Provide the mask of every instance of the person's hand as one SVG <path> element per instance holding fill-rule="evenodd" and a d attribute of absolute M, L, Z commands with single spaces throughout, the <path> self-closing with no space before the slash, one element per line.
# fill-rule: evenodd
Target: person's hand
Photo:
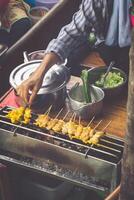
<path fill-rule="evenodd" d="M 32 105 L 33 102 L 36 96 L 38 91 L 40 88 L 42 84 L 43 78 L 43 76 L 41 76 L 37 73 L 35 73 L 31 75 L 28 79 L 21 83 L 21 85 L 16 88 L 17 95 L 19 95 L 21 99 L 25 102 L 26 105 Z"/>
<path fill-rule="evenodd" d="M 42 84 L 45 73 L 48 71 L 51 66 L 59 62 L 60 60 L 60 58 L 54 53 L 49 53 L 45 55 L 43 60 L 40 65 L 34 73 L 26 80 L 20 84 L 21 85 L 16 88 L 17 95 L 19 95 L 22 100 L 23 100 L 26 105 L 32 105 L 33 102 L 36 96 L 38 91 L 40 88 Z"/>

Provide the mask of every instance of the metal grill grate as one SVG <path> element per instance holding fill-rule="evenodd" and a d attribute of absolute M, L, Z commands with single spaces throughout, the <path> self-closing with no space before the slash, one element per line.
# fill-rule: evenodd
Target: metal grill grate
<path fill-rule="evenodd" d="M 9 134 L 13 134 L 15 130 L 16 134 L 19 134 L 28 137 L 47 142 L 57 146 L 60 146 L 62 148 L 66 148 L 66 149 L 78 152 L 82 154 L 86 157 L 91 156 L 114 163 L 118 163 L 120 160 L 122 156 L 124 143 L 121 139 L 108 134 L 107 134 L 100 139 L 99 146 L 93 145 L 95 146 L 85 144 L 81 141 L 77 139 L 74 139 L 70 140 L 70 138 L 66 135 L 61 134 L 63 133 L 58 133 L 50 131 L 46 129 L 39 128 L 34 125 L 33 122 L 37 115 L 33 114 L 32 117 L 30 124 L 26 125 L 19 123 L 21 124 L 13 124 L 7 119 L 5 115 L 13 108 L 10 107 L 6 107 L 0 110 L 0 129 L 7 130 Z"/>

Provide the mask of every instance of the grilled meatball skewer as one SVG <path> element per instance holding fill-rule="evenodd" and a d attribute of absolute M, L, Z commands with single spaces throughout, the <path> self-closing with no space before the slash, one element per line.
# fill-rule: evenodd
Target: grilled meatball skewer
<path fill-rule="evenodd" d="M 65 123 L 65 119 L 67 116 L 69 112 L 69 110 L 64 117 L 63 119 L 58 120 L 57 124 L 55 124 L 55 126 L 51 129 L 56 132 L 61 132 L 62 131 L 62 127 L 63 127 Z"/>
<path fill-rule="evenodd" d="M 110 125 L 111 121 L 102 129 L 104 130 L 100 131 L 97 131 L 93 136 L 88 142 L 89 144 L 96 145 L 100 145 L 98 144 L 99 142 L 101 137 L 105 135 L 105 129 Z"/>
<path fill-rule="evenodd" d="M 61 113 L 63 111 L 63 107 L 58 113 L 54 119 L 51 118 L 46 127 L 47 130 L 51 130 L 56 124 L 57 122 L 58 124 L 58 117 Z"/>
<path fill-rule="evenodd" d="M 40 127 L 41 128 L 46 128 L 47 125 L 51 118 L 49 116 L 50 110 L 51 112 L 52 104 L 44 114 L 38 115 L 38 118 L 36 119 L 34 124 Z"/>

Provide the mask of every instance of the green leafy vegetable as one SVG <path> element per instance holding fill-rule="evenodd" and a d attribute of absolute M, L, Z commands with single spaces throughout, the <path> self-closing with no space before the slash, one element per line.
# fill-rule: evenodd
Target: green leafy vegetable
<path fill-rule="evenodd" d="M 95 44 L 96 40 L 96 39 L 95 35 L 92 31 L 89 35 L 88 39 L 89 43 L 91 46 Z"/>
<path fill-rule="evenodd" d="M 89 74 L 87 70 L 82 70 L 81 78 L 83 82 L 83 92 L 86 103 L 92 102 L 91 101 L 90 89 L 89 84 Z"/>
<path fill-rule="evenodd" d="M 104 79 L 105 73 L 101 74 L 100 78 L 95 82 L 95 85 L 99 87 L 108 88 L 113 88 L 118 86 L 124 82 L 124 80 L 119 71 L 118 73 L 115 72 L 109 72 L 109 73 L 106 78 L 104 82 Z"/>

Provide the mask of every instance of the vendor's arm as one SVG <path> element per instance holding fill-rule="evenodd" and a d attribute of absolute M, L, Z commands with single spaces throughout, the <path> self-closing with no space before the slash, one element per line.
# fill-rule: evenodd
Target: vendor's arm
<path fill-rule="evenodd" d="M 46 50 L 46 53 L 53 52 L 55 52 L 60 58 L 63 61 L 76 49 L 80 46 L 87 42 L 90 32 L 93 30 L 98 40 L 104 40 L 105 30 L 106 25 L 107 11 L 106 0 L 83 0 L 81 5 L 79 11 L 74 14 L 71 23 L 63 27 L 60 32 L 57 38 L 52 40 L 49 44 Z"/>
<path fill-rule="evenodd" d="M 17 89 L 17 92 L 20 97 L 28 103 L 31 104 L 36 96 L 36 95 L 42 84 L 43 79 L 44 75 L 49 68 L 54 64 L 56 63 L 63 62 L 69 55 L 72 51 L 75 51 L 75 49 L 84 43 L 87 42 L 88 36 L 93 27 L 95 31 L 98 38 L 100 34 L 101 35 L 105 35 L 102 32 L 102 28 L 105 22 L 105 16 L 102 16 L 106 13 L 104 4 L 105 0 L 83 0 L 81 5 L 79 11 L 75 13 L 71 22 L 71 23 L 64 27 L 63 27 L 58 36 L 57 39 L 52 40 L 49 44 L 47 50 L 46 48 L 46 53 L 42 62 L 37 70 L 30 76 L 28 80 L 24 81 Z M 30 97 L 31 98 L 28 98 L 29 94 L 29 90 L 33 91 Z"/>

